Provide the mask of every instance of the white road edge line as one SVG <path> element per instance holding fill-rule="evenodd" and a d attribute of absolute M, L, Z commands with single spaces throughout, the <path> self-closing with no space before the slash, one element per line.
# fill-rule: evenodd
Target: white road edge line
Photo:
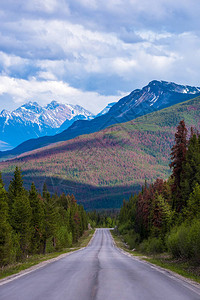
<path fill-rule="evenodd" d="M 152 269 L 154 269 L 159 272 L 164 274 L 169 277 L 175 280 L 180 283 L 185 287 L 189 289 L 199 295 L 200 295 L 200 284 L 190 279 L 184 277 L 172 271 L 153 264 L 135 256 L 129 253 L 118 247 L 117 246 L 110 232 L 111 237 L 113 241 L 113 246 L 117 248 L 123 254 L 143 264 L 149 265 Z"/>
<path fill-rule="evenodd" d="M 43 267 L 44 267 L 49 264 L 59 260 L 67 256 L 77 252 L 80 251 L 84 250 L 85 248 L 89 246 L 93 239 L 95 234 L 96 234 L 96 229 L 93 235 L 93 236 L 90 241 L 86 247 L 83 247 L 77 250 L 62 254 L 54 258 L 44 261 L 33 266 L 24 270 L 20 271 L 20 272 L 9 276 L 2 279 L 0 279 L 0 286 L 1 286 L 19 278 L 24 276 L 37 270 Z"/>

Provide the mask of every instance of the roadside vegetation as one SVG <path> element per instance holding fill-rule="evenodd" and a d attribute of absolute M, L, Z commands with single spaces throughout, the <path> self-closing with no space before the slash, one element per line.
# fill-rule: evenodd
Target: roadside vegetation
<path fill-rule="evenodd" d="M 97 212 L 96 210 L 92 211 L 87 213 L 88 221 L 92 228 L 113 228 L 117 225 L 116 224 L 118 213 L 120 211 L 112 209 L 114 210 L 101 210 Z"/>
<path fill-rule="evenodd" d="M 39 254 L 35 254 L 28 256 L 21 261 L 1 267 L 0 272 L 0 279 L 4 278 L 11 275 L 18 273 L 21 271 L 31 267 L 40 263 L 44 261 L 50 260 L 60 256 L 60 255 L 64 254 L 78 250 L 83 247 L 86 247 L 90 241 L 93 235 L 95 230 L 93 229 L 89 229 L 91 230 L 86 230 L 76 243 L 73 244 L 71 248 L 65 248 L 59 251 L 51 252 L 53 253 Z"/>
<path fill-rule="evenodd" d="M 13 178 L 10 183 L 8 192 L 4 189 L 4 184 L 0 175 L 0 266 L 2 273 L 10 265 L 22 266 L 24 264 L 33 264 L 40 261 L 59 254 L 61 250 L 65 252 L 69 250 L 68 249 L 81 246 L 80 239 L 88 228 L 88 222 L 86 213 L 81 205 L 78 205 L 73 195 L 67 195 L 63 194 L 59 196 L 55 193 L 52 197 L 47 189 L 46 185 L 44 184 L 42 196 L 37 191 L 33 182 L 30 191 L 25 190 L 20 169 L 16 167 Z M 87 235 L 83 237 L 88 239 Z M 49 254 L 55 252 L 55 254 Z"/>
<path fill-rule="evenodd" d="M 0 169 L 2 173 L 4 181 L 7 188 L 16 165 L 23 171 L 23 175 L 25 187 L 29 188 L 32 181 L 34 181 L 36 187 L 41 187 L 41 181 L 46 181 L 48 189 L 51 193 L 58 192 L 59 194 L 70 187 L 70 191 L 80 200 L 88 210 L 95 209 L 107 209 L 118 208 L 121 206 L 123 197 L 128 198 L 131 192 L 134 194 L 139 192 L 146 178 L 150 183 L 159 178 L 167 179 L 170 175 L 169 164 L 170 159 L 169 155 L 177 125 L 181 119 L 187 120 L 187 127 L 194 126 L 200 130 L 199 116 L 200 106 L 200 97 L 193 99 L 144 116 L 128 122 L 111 126 L 103 130 L 92 134 L 82 135 L 77 138 L 35 150 L 14 159 L 11 159 L 0 163 Z"/>
<path fill-rule="evenodd" d="M 111 230 L 111 233 L 115 242 L 116 246 L 136 257 L 139 259 L 144 260 L 148 262 L 169 270 L 178 274 L 185 277 L 200 283 L 200 266 L 194 262 L 193 261 L 180 258 L 175 258 L 170 254 L 166 252 L 162 253 L 147 253 L 149 254 L 140 251 L 142 250 L 130 249 L 129 245 L 125 242 L 123 236 L 119 234 L 120 233 L 116 230 Z"/>
<path fill-rule="evenodd" d="M 179 123 L 175 137 L 175 142 L 171 152 L 171 161 L 170 166 L 172 170 L 172 174 L 168 180 L 157 179 L 154 183 L 149 185 L 145 181 L 145 185 L 140 193 L 130 197 L 129 201 L 124 201 L 119 214 L 117 233 L 123 238 L 124 244 L 131 250 L 137 251 L 147 256 L 147 259 L 160 265 L 165 266 L 183 273 L 187 273 L 195 279 L 200 280 L 200 134 L 192 127 L 189 137 L 187 131 L 184 120 Z"/>

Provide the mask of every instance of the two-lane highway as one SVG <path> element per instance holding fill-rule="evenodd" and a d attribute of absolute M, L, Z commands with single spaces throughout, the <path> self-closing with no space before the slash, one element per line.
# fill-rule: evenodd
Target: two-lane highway
<path fill-rule="evenodd" d="M 117 248 L 113 244 L 112 238 L 108 229 L 98 229 L 93 240 L 89 246 L 80 251 L 77 251 L 61 259 L 5 284 L 0 285 L 0 300 L 98 300 L 194 300 L 200 300 L 200 289 L 173 276 L 166 271 L 161 271 L 145 263 L 125 255 Z"/>

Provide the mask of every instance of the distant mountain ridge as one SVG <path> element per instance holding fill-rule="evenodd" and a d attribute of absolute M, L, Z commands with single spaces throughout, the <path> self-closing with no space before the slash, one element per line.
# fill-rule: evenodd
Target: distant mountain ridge
<path fill-rule="evenodd" d="M 96 117 L 99 117 L 107 113 L 108 113 L 112 106 L 116 104 L 118 102 L 111 102 L 113 103 L 109 103 L 101 112 L 96 115 Z"/>
<path fill-rule="evenodd" d="M 64 104 L 53 101 L 44 107 L 40 106 L 37 102 L 31 102 L 31 101 L 11 112 L 4 110 L 0 113 L 0 140 L 5 142 L 11 145 L 11 146 L 15 146 L 31 138 L 35 138 L 47 135 L 52 135 L 60 132 L 68 128 L 74 121 L 79 119 L 83 119 L 87 120 L 93 118 L 92 113 L 82 107 L 78 105 Z"/>
<path fill-rule="evenodd" d="M 123 199 L 139 191 L 146 180 L 150 183 L 157 178 L 161 178 L 165 179 L 169 177 L 170 171 L 169 165 L 171 149 L 174 143 L 174 135 L 177 126 L 182 119 L 184 119 L 188 129 L 193 126 L 200 131 L 200 96 L 193 99 L 183 102 L 153 113 L 140 117 L 128 122 L 113 125 L 98 132 L 77 137 L 68 141 L 58 143 L 23 154 L 16 158 L 0 163 L 0 171 L 2 171 L 4 181 L 7 188 L 11 179 L 16 165 L 22 169 L 23 173 L 23 178 L 26 188 L 30 188 L 33 180 L 38 188 L 41 192 L 45 181 L 51 193 L 55 192 L 60 193 L 64 192 L 74 194 L 78 200 L 88 209 L 109 208 L 118 208 L 121 206 Z"/>
<path fill-rule="evenodd" d="M 114 124 L 126 122 L 155 111 L 157 111 L 184 101 L 191 99 L 200 95 L 200 87 L 194 87 L 187 85 L 181 85 L 171 82 L 153 80 L 146 86 L 141 89 L 136 89 L 127 96 L 121 99 L 109 109 L 107 113 L 98 116 L 91 120 L 80 120 L 76 121 L 66 130 L 53 136 L 47 136 L 36 139 L 32 139 L 25 142 L 10 151 L 0 152 L 0 158 L 5 157 L 4 158 L 16 155 L 39 148 L 43 147 L 52 143 L 68 140 L 76 137 L 80 135 L 96 132 L 109 126 Z"/>

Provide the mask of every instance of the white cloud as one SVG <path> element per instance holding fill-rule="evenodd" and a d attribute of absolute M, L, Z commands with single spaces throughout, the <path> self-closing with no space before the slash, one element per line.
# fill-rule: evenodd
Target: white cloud
<path fill-rule="evenodd" d="M 77 104 L 82 106 L 94 113 L 98 112 L 103 108 L 110 102 L 118 101 L 118 98 L 123 95 L 119 93 L 115 96 L 106 96 L 100 95 L 95 92 L 85 92 L 72 87 L 65 83 L 61 81 L 45 80 L 47 81 L 38 81 L 33 78 L 30 80 L 18 79 L 12 78 L 5 76 L 0 76 L 0 98 L 5 94 L 9 94 L 13 100 L 18 105 L 28 101 L 36 101 L 43 105 L 48 103 L 52 100 L 56 100 L 63 103 Z"/>
<path fill-rule="evenodd" d="M 200 26 L 200 19 L 198 15 L 200 2 L 195 0 L 159 0 L 100 0 L 19 0 L 9 0 L 0 2 L 0 67 L 1 73 L 0 89 L 3 99 L 13 100 L 21 102 L 32 99 L 46 103 L 52 99 L 78 103 L 95 112 L 111 101 L 116 101 L 117 90 L 129 91 L 142 86 L 153 79 L 160 79 L 195 85 L 199 85 L 200 51 L 200 38 L 198 30 Z M 5 101 L 0 106 L 4 108 Z M 114 96 L 104 96 L 104 94 Z"/>

